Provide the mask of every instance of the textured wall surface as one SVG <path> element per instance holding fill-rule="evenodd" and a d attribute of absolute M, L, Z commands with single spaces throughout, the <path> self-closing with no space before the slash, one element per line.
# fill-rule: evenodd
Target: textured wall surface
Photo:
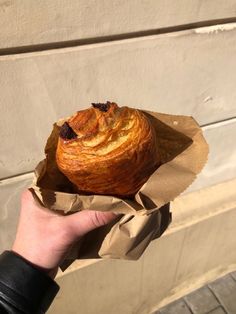
<path fill-rule="evenodd" d="M 31 1 L 25 0 L 0 0 L 0 48 L 6 48 L 62 42 L 131 33 L 151 30 L 207 21 L 236 18 L 236 2 L 233 0 L 227 0 L 223 4 L 221 0 L 178 0 L 174 1 L 168 0 L 113 0 L 109 1 L 101 0 L 79 0 L 75 1 L 57 0 L 48 1 L 44 0 Z"/>

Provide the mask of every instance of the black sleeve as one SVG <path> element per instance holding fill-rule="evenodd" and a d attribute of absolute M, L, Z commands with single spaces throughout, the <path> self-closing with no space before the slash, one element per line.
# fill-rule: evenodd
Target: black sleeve
<path fill-rule="evenodd" d="M 11 251 L 5 251 L 0 256 L 0 313 L 19 313 L 30 314 L 45 313 L 51 304 L 59 289 L 59 286 L 44 272 L 33 265 L 22 257 Z"/>

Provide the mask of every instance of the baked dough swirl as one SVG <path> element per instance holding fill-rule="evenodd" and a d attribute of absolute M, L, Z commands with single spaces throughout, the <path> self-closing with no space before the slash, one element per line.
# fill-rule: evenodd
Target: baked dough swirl
<path fill-rule="evenodd" d="M 148 179 L 160 164 L 160 159 L 158 155 L 156 134 L 151 124 L 145 114 L 138 110 L 127 107 L 120 107 L 115 103 L 108 102 L 104 104 L 92 104 L 91 108 L 85 110 L 79 111 L 65 122 L 61 128 L 57 146 L 56 157 L 57 164 L 61 172 L 74 184 L 78 191 L 88 193 L 96 194 L 113 195 L 123 197 L 130 197 L 134 195 Z"/>

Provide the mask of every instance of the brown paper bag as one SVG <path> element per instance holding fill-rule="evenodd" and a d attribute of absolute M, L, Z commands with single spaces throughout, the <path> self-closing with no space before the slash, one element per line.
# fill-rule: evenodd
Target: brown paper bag
<path fill-rule="evenodd" d="M 161 235 L 167 227 L 171 219 L 169 208 L 169 203 L 189 186 L 194 180 L 203 167 L 207 159 L 208 151 L 208 146 L 202 134 L 200 127 L 192 117 L 162 114 L 144 111 L 146 115 L 153 125 L 159 140 L 158 146 L 161 156 L 162 164 L 151 176 L 138 192 L 133 199 L 122 199 L 117 197 L 101 195 L 81 195 L 74 192 L 72 184 L 59 170 L 55 161 L 55 155 L 59 132 L 59 128 L 66 120 L 61 120 L 56 123 L 45 147 L 46 159 L 40 162 L 35 170 L 35 178 L 32 187 L 39 200 L 46 207 L 52 210 L 61 211 L 66 214 L 86 209 L 104 211 L 111 211 L 124 215 L 118 216 L 116 220 L 107 225 L 90 232 L 75 245 L 66 260 L 60 267 L 64 270 L 74 259 L 103 258 L 114 258 L 135 260 L 140 257 L 150 242 Z"/>

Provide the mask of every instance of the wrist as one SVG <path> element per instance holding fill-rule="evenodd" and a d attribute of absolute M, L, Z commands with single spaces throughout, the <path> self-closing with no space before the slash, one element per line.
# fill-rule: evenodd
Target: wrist
<path fill-rule="evenodd" d="M 55 278 L 58 270 L 58 267 L 51 268 L 45 267 L 45 263 L 39 258 L 33 254 L 32 253 L 28 253 L 18 249 L 13 244 L 13 247 L 11 251 L 18 256 L 22 258 L 31 265 L 35 268 L 43 272 L 53 279 Z"/>
<path fill-rule="evenodd" d="M 12 251 L 4 251 L 0 256 L 0 260 L 1 270 L 0 274 L 1 292 L 1 297 L 14 306 L 14 308 L 17 312 L 26 313 L 45 313 L 55 297 L 60 287 L 48 276 L 43 272 L 35 267 L 23 257 Z"/>

